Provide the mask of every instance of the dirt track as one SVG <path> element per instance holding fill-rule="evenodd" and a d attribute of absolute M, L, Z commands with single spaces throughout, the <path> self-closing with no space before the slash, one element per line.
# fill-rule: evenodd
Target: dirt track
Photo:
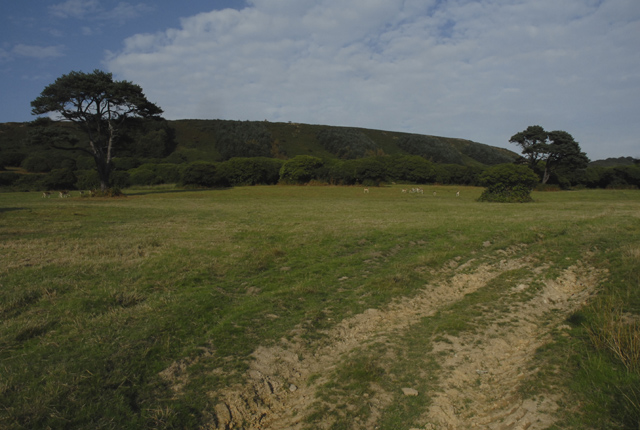
<path fill-rule="evenodd" d="M 603 274 L 578 262 L 566 269 L 556 279 L 548 279 L 543 275 L 550 269 L 520 248 L 496 253 L 479 261 L 471 260 L 462 265 L 453 260 L 436 275 L 441 281 L 425 286 L 417 296 L 396 301 L 384 309 L 371 309 L 344 321 L 328 332 L 322 343 L 311 347 L 294 334 L 291 341 L 283 340 L 278 346 L 257 348 L 244 385 L 234 386 L 211 394 L 222 401 L 211 411 L 209 429 L 283 429 L 328 428 L 332 424 L 330 419 L 311 425 L 305 421 L 317 403 L 317 389 L 326 383 L 331 373 L 350 353 L 382 339 L 390 343 L 412 325 L 480 289 L 504 272 L 524 268 L 530 275 L 525 282 L 519 282 L 505 291 L 500 300 L 501 306 L 483 315 L 482 329 L 463 333 L 458 337 L 450 335 L 431 340 L 433 345 L 431 356 L 436 357 L 442 371 L 438 376 L 438 391 L 419 394 L 432 396 L 415 429 L 461 429 L 472 428 L 505 429 L 543 429 L 552 425 L 557 405 L 552 395 L 541 398 L 522 398 L 520 387 L 532 375 L 531 360 L 536 350 L 550 339 L 551 330 L 563 329 L 562 323 L 569 313 L 583 304 L 593 292 Z M 365 419 L 353 423 L 352 428 L 376 428 L 377 421 L 386 407 L 394 401 L 394 396 L 380 388 L 368 401 L 370 412 Z M 176 390 L 180 389 L 180 372 L 175 369 L 164 374 L 172 379 Z"/>

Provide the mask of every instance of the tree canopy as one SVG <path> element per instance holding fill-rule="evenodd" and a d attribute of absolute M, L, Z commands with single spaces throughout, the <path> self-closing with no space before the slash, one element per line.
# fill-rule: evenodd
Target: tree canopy
<path fill-rule="evenodd" d="M 589 160 L 585 153 L 581 151 L 579 144 L 574 139 L 572 135 L 565 131 L 560 130 L 548 132 L 538 125 L 530 126 L 525 130 L 516 134 L 511 137 L 510 142 L 516 144 L 521 147 L 523 156 L 530 168 L 536 171 L 539 167 L 542 172 L 542 183 L 546 184 L 553 172 L 560 168 L 583 169 L 587 167 Z"/>
<path fill-rule="evenodd" d="M 58 114 L 56 120 L 69 121 L 78 125 L 88 136 L 85 142 L 63 136 L 57 138 L 49 137 L 51 145 L 59 149 L 80 150 L 89 153 L 95 160 L 102 190 L 108 188 L 110 176 L 114 145 L 127 118 L 158 118 L 163 111 L 159 107 L 147 100 L 140 86 L 127 81 L 114 81 L 111 73 L 96 70 L 91 73 L 86 73 L 73 71 L 60 77 L 42 91 L 41 95 L 31 102 L 33 115 L 42 115 L 52 113 Z"/>

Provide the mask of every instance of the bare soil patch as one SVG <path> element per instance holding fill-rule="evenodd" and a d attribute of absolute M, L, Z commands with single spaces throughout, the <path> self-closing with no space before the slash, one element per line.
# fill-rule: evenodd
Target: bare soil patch
<path fill-rule="evenodd" d="M 441 364 L 444 373 L 439 376 L 439 391 L 419 394 L 433 396 L 430 405 L 421 415 L 421 429 L 489 428 L 494 429 L 536 429 L 550 427 L 557 407 L 554 397 L 536 398 L 523 398 L 519 388 L 535 371 L 531 366 L 531 360 L 537 348 L 549 341 L 551 331 L 560 326 L 569 313 L 583 304 L 593 292 L 603 274 L 580 263 L 567 268 L 555 279 L 543 279 L 548 268 L 531 256 L 516 256 L 522 249 L 500 251 L 479 261 L 471 260 L 460 266 L 454 259 L 436 275 L 441 281 L 426 285 L 415 297 L 398 299 L 383 309 L 371 309 L 341 322 L 325 333 L 325 338 L 312 345 L 300 338 L 301 328 L 275 346 L 256 348 L 245 383 L 210 392 L 211 397 L 219 400 L 214 410 L 205 412 L 209 417 L 208 429 L 303 429 L 309 424 L 304 420 L 313 412 L 313 405 L 318 403 L 317 392 L 332 372 L 353 351 L 379 341 L 392 342 L 401 333 L 424 318 L 476 291 L 506 271 L 524 269 L 531 273 L 531 283 L 517 283 L 501 299 L 502 305 L 482 317 L 486 322 L 481 329 L 434 341 L 432 354 Z M 368 400 L 371 410 L 367 419 L 354 424 L 352 428 L 374 428 L 383 411 L 393 400 L 393 396 L 381 388 Z M 173 382 L 177 392 L 184 383 L 185 368 L 192 363 L 178 362 L 161 374 Z M 329 428 L 332 422 L 314 423 L 313 428 Z"/>

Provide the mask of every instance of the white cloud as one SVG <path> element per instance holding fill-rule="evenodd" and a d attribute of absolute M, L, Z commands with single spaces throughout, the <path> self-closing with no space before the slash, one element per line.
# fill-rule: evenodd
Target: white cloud
<path fill-rule="evenodd" d="M 17 44 L 12 48 L 12 54 L 17 56 L 33 58 L 40 59 L 52 58 L 64 56 L 64 46 L 60 45 L 52 46 L 37 46 L 33 45 Z"/>
<path fill-rule="evenodd" d="M 97 0 L 67 0 L 67 1 L 50 6 L 49 10 L 52 15 L 61 18 L 71 18 L 123 22 L 140 16 L 154 8 L 143 3 L 132 4 L 127 2 L 119 2 L 113 9 L 108 9 L 104 7 L 104 3 Z"/>
<path fill-rule="evenodd" d="M 539 124 L 548 129 L 565 129 L 575 136 L 591 156 L 607 138 L 623 142 L 640 134 L 640 126 L 634 118 L 640 108 L 640 59 L 636 51 L 640 36 L 640 4 L 635 0 L 511 0 L 450 1 L 390 0 L 251 0 L 244 10 L 218 10 L 182 19 L 181 27 L 156 34 L 137 35 L 126 40 L 122 51 L 106 58 L 108 68 L 122 78 L 141 84 L 150 98 L 161 105 L 168 118 L 217 118 L 307 122 L 358 126 L 461 137 L 506 147 L 510 136 L 532 124 Z"/>
<path fill-rule="evenodd" d="M 49 7 L 50 12 L 55 16 L 62 18 L 82 18 L 95 13 L 100 9 L 100 2 L 97 0 L 67 0 L 65 2 L 53 5 Z"/>

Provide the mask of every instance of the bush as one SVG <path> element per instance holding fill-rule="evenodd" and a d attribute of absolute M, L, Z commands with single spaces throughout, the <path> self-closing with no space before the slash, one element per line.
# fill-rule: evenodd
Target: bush
<path fill-rule="evenodd" d="M 16 191 L 26 191 L 43 190 L 44 188 L 41 180 L 43 175 L 31 174 L 23 174 L 14 182 L 13 187 Z"/>
<path fill-rule="evenodd" d="M 42 156 L 38 155 L 31 155 L 24 159 L 21 165 L 24 169 L 30 172 L 37 173 L 43 173 L 51 171 L 51 166 L 48 159 Z"/>
<path fill-rule="evenodd" d="M 355 170 L 354 175 L 357 182 L 364 185 L 377 186 L 385 179 L 386 173 L 385 165 L 381 161 L 376 158 L 365 158 L 361 159 L 355 160 Z"/>
<path fill-rule="evenodd" d="M 130 181 L 130 177 L 128 172 L 118 171 L 112 171 L 110 177 L 110 186 L 116 189 L 120 189 L 129 187 L 131 185 Z"/>
<path fill-rule="evenodd" d="M 216 167 L 213 163 L 203 162 L 192 163 L 187 166 L 182 173 L 181 184 L 185 186 L 207 187 L 209 188 L 214 186 L 217 184 Z"/>
<path fill-rule="evenodd" d="M 287 184 L 302 184 L 307 183 L 313 179 L 317 179 L 318 175 L 318 171 L 322 168 L 323 162 L 320 158 L 303 155 L 299 155 L 290 160 L 286 161 L 282 166 L 280 170 L 280 182 Z"/>
<path fill-rule="evenodd" d="M 4 173 L 0 173 L 0 186 L 10 186 L 14 184 L 14 183 L 18 181 L 21 175 L 17 173 L 13 172 L 2 172 Z"/>
<path fill-rule="evenodd" d="M 478 201 L 497 202 L 520 202 L 520 203 L 533 201 L 530 195 L 531 191 L 538 181 L 538 176 L 530 169 L 526 166 L 510 164 L 504 164 L 489 168 L 483 172 L 479 179 L 482 185 L 487 187 L 480 197 Z"/>
<path fill-rule="evenodd" d="M 132 185 L 155 185 L 160 184 L 164 181 L 157 174 L 155 170 L 155 165 L 146 164 L 136 168 L 132 169 L 128 171 L 130 176 L 130 181 Z"/>
<path fill-rule="evenodd" d="M 61 169 L 54 169 L 49 173 L 42 179 L 42 183 L 43 187 L 49 190 L 65 190 L 74 189 L 77 182 L 77 178 L 72 170 L 66 168 Z"/>
<path fill-rule="evenodd" d="M 280 176 L 280 170 L 284 164 L 281 160 L 259 157 L 253 158 L 234 158 L 222 163 L 218 164 L 218 174 L 221 181 L 226 181 L 230 186 L 253 185 L 261 184 L 268 185 L 276 184 Z"/>
<path fill-rule="evenodd" d="M 89 190 L 96 189 L 100 188 L 100 183 L 98 174 L 96 170 L 82 170 L 80 171 L 76 171 L 75 175 L 77 179 L 76 184 L 76 188 L 80 190 Z"/>
<path fill-rule="evenodd" d="M 0 154 L 0 168 L 5 167 L 20 167 L 22 163 L 27 156 L 25 153 L 15 152 L 11 152 L 7 152 Z"/>

